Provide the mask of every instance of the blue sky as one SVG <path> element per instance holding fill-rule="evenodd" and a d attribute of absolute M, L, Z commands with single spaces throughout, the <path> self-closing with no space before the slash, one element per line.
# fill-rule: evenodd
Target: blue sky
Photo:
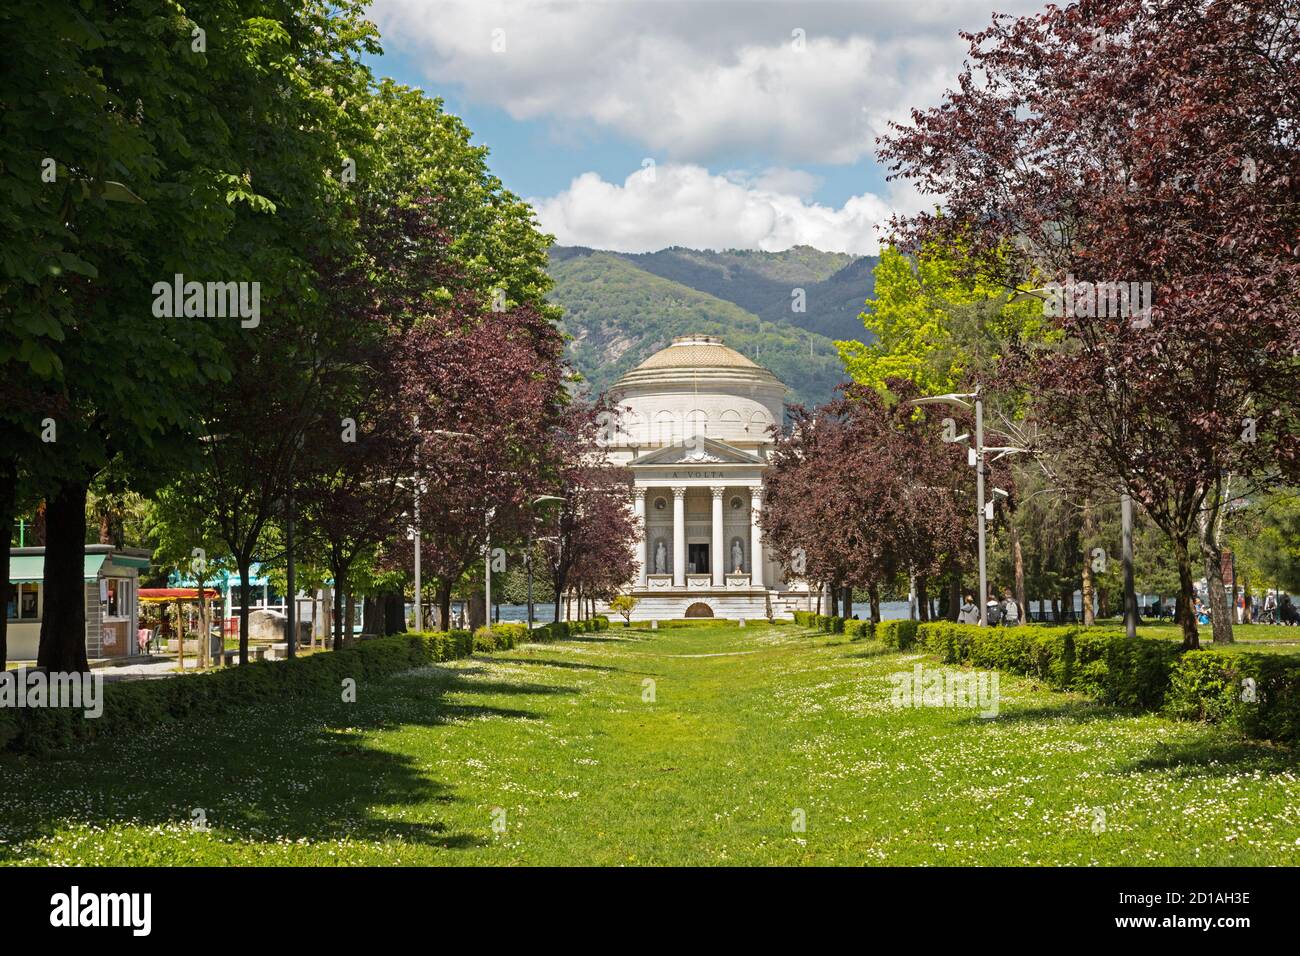
<path fill-rule="evenodd" d="M 994 0 L 843 0 L 839 2 L 785 2 L 781 0 L 576 0 L 562 3 L 513 0 L 374 0 L 369 14 L 380 27 L 386 54 L 371 63 L 377 72 L 441 97 L 491 151 L 491 166 L 509 188 L 533 202 L 541 225 L 562 243 L 640 252 L 665 247 L 782 249 L 797 244 L 862 254 L 876 253 L 888 216 L 933 204 L 905 182 L 888 183 L 875 158 L 876 136 L 915 107 L 933 105 L 954 80 L 966 48 L 957 31 L 987 25 Z M 1003 13 L 1037 10 L 1040 0 L 1000 0 Z"/>
<path fill-rule="evenodd" d="M 369 59 L 375 72 L 443 98 L 449 111 L 461 117 L 474 134 L 474 141 L 491 148 L 493 170 L 512 191 L 524 196 L 551 196 L 566 188 L 578 172 L 594 171 L 607 181 L 620 180 L 640 166 L 648 151 L 638 140 L 592 124 L 580 129 L 569 123 L 560 131 L 550 119 L 514 120 L 505 109 L 490 103 L 475 103 L 460 83 L 431 83 L 421 69 L 421 53 L 402 49 L 400 40 L 385 40 L 385 55 Z M 866 160 L 840 165 L 809 163 L 800 166 L 821 180 L 811 196 L 815 201 L 839 207 L 850 197 L 866 190 L 881 190 L 885 185 L 883 172 L 875 163 Z M 770 166 L 761 154 L 751 151 L 724 156 L 718 165 L 727 170 Z"/>

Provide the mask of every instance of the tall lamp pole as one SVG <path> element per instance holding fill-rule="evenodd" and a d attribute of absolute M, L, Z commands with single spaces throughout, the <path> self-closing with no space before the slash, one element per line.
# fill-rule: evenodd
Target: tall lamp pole
<path fill-rule="evenodd" d="M 288 658 L 296 657 L 297 631 L 296 562 L 294 543 L 295 521 L 295 501 L 292 488 L 287 495 L 286 534 L 286 550 L 287 554 L 286 571 L 286 611 L 287 639 L 286 654 Z"/>
<path fill-rule="evenodd" d="M 420 509 L 420 491 L 417 480 L 414 497 L 414 526 L 413 531 L 414 553 L 414 626 L 417 633 L 423 631 L 421 560 L 422 543 Z"/>
<path fill-rule="evenodd" d="M 968 410 L 974 409 L 975 417 L 974 443 L 971 451 L 976 469 L 979 588 L 978 606 L 981 626 L 987 626 L 987 604 L 986 533 L 985 502 L 984 498 L 985 472 L 983 438 L 983 404 L 977 392 L 971 393 L 954 393 L 920 398 L 909 401 L 910 405 L 922 405 L 941 404 Z"/>
<path fill-rule="evenodd" d="M 534 612 L 533 589 L 533 547 L 534 543 L 532 522 L 530 520 L 529 525 L 526 560 L 528 597 L 527 616 L 527 623 L 530 634 L 533 627 Z M 563 496 L 543 495 L 535 498 L 530 502 L 530 509 L 540 503 L 549 502 L 562 502 L 566 500 Z"/>
<path fill-rule="evenodd" d="M 975 392 L 975 429 L 974 442 L 977 478 L 978 528 L 979 598 L 980 622 L 982 626 L 987 626 L 989 592 L 987 582 L 986 545 L 985 470 L 983 432 L 983 403 Z"/>
<path fill-rule="evenodd" d="M 1137 610 L 1134 582 L 1133 549 L 1133 517 L 1131 496 L 1126 492 L 1121 496 L 1122 552 L 1125 627 L 1128 638 L 1136 638 Z"/>
<path fill-rule="evenodd" d="M 414 624 L 416 632 L 423 631 L 421 560 L 422 544 L 420 496 L 422 492 L 422 484 L 419 477 L 417 448 L 416 456 L 417 468 L 414 480 L 414 527 L 412 531 L 414 546 Z M 468 433 L 441 429 L 432 429 L 431 433 L 446 437 L 463 438 L 476 438 Z M 442 626 L 450 630 L 449 622 L 443 621 Z M 419 419 L 416 415 L 415 421 L 417 429 Z"/>
<path fill-rule="evenodd" d="M 981 626 L 988 626 L 987 604 L 988 596 L 986 542 L 987 522 L 987 509 L 991 508 L 992 502 L 985 502 L 986 452 L 998 452 L 998 458 L 1008 454 L 1025 453 L 1026 449 L 1007 446 L 986 447 L 984 443 L 983 424 L 983 404 L 978 391 L 971 393 L 952 393 L 925 397 L 908 401 L 909 405 L 924 405 L 941 404 L 974 411 L 975 423 L 974 443 L 970 450 L 971 462 L 976 468 L 978 552 L 980 597 L 978 602 Z M 957 436 L 950 441 L 962 441 L 967 436 Z"/>

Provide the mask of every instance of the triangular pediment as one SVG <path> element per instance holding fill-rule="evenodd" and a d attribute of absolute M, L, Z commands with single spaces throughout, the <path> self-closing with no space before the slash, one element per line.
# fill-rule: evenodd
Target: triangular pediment
<path fill-rule="evenodd" d="M 663 465 L 726 464 L 749 465 L 762 464 L 762 459 L 720 441 L 701 436 L 696 436 L 682 442 L 644 454 L 631 462 L 631 466 L 648 465 Z"/>

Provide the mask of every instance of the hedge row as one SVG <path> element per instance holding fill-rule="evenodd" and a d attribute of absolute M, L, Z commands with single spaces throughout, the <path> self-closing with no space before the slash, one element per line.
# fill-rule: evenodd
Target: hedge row
<path fill-rule="evenodd" d="M 1282 741 L 1300 742 L 1300 660 L 1295 656 L 1255 653 L 1229 653 L 1213 649 L 1185 652 L 1173 671 L 1166 699 L 1166 711 L 1177 718 L 1220 723 L 1249 736 Z"/>
<path fill-rule="evenodd" d="M 847 619 L 837 616 L 819 614 L 814 612 L 796 610 L 792 612 L 795 623 L 801 626 L 818 629 L 827 633 L 843 633 L 855 640 L 872 637 L 877 626 L 868 621 L 853 619 Z"/>
<path fill-rule="evenodd" d="M 986 628 L 945 622 L 921 623 L 917 632 L 923 648 L 944 661 L 1026 674 L 1056 689 L 1078 691 L 1104 702 L 1141 710 L 1161 710 L 1171 717 L 1222 724 L 1252 737 L 1300 743 L 1300 657 L 1262 653 L 1207 650 L 1184 652 L 1175 642 L 1152 638 L 1128 638 L 1122 630 L 1078 626 L 1056 627 L 1027 626 Z"/>
<path fill-rule="evenodd" d="M 1138 709 L 1157 709 L 1163 705 L 1171 674 L 1180 652 L 1176 643 L 1152 638 L 1127 638 L 1123 631 L 1080 626 L 1044 627 L 1029 625 L 1014 627 L 986 627 L 942 621 L 919 624 L 916 637 L 923 648 L 946 663 L 968 663 L 974 666 L 1008 671 L 1034 677 L 1055 689 L 1077 691 L 1107 703 Z"/>
<path fill-rule="evenodd" d="M 85 719 L 82 711 L 69 708 L 0 709 L 0 748 L 29 753 L 43 753 L 67 747 L 74 742 L 123 733 L 135 733 L 163 720 L 219 714 L 231 706 L 341 692 L 343 679 L 367 680 L 426 665 L 468 656 L 472 652 L 489 652 L 510 649 L 529 640 L 525 624 L 503 623 L 477 631 L 423 632 L 362 640 L 352 647 L 279 661 L 263 661 L 201 674 L 184 675 L 162 680 L 117 682 L 103 686 L 103 713 L 96 719 Z M 608 621 L 554 623 L 534 629 L 530 641 L 543 642 L 562 639 L 571 633 L 608 628 Z"/>
<path fill-rule="evenodd" d="M 1151 638 L 1129 638 L 1122 630 L 1079 626 L 984 627 L 943 621 L 922 623 L 910 620 L 892 620 L 875 624 L 795 610 L 795 623 L 830 633 L 845 633 L 854 639 L 875 637 L 890 647 L 903 651 L 916 645 L 944 662 L 1017 673 L 1036 678 L 1054 689 L 1079 692 L 1103 702 L 1138 710 L 1160 710 L 1175 718 L 1219 723 L 1252 737 L 1300 743 L 1300 656 L 1213 650 L 1183 652 L 1175 642 Z"/>

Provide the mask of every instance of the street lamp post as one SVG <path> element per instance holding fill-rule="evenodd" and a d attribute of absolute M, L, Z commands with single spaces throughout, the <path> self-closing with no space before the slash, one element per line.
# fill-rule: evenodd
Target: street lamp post
<path fill-rule="evenodd" d="M 971 449 L 977 474 L 977 514 L 979 581 L 979 609 L 981 626 L 988 626 L 987 606 L 988 598 L 986 543 L 986 508 L 992 504 L 985 502 L 985 456 L 987 452 L 998 452 L 998 458 L 1008 454 L 1024 453 L 1026 449 L 1007 446 L 986 447 L 984 443 L 983 424 L 983 404 L 978 391 L 971 393 L 953 393 L 910 400 L 907 404 L 918 405 L 942 404 L 974 411 L 975 423 L 974 441 Z M 962 440 L 954 437 L 953 441 Z"/>
<path fill-rule="evenodd" d="M 981 625 L 987 626 L 987 608 L 986 527 L 984 494 L 985 472 L 983 438 L 983 404 L 977 392 L 971 393 L 956 393 L 925 397 L 908 401 L 912 405 L 942 404 L 969 410 L 973 407 L 967 399 L 972 399 L 975 416 L 975 429 L 973 451 L 977 473 L 977 508 L 979 591 L 978 605 Z"/>
<path fill-rule="evenodd" d="M 987 608 L 989 597 L 987 582 L 986 549 L 985 467 L 983 437 L 983 403 L 975 392 L 975 424 L 974 445 L 976 452 L 978 519 L 979 596 L 980 624 L 987 627 Z"/>
<path fill-rule="evenodd" d="M 422 488 L 418 470 L 418 447 L 416 453 L 417 468 L 413 483 L 414 499 L 414 525 L 412 532 L 414 547 L 414 624 L 416 632 L 423 631 L 423 623 L 421 561 L 422 543 L 421 520 L 421 507 L 420 500 Z M 467 433 L 440 429 L 433 429 L 431 433 L 447 437 L 468 438 L 477 437 Z M 443 621 L 443 626 L 449 629 L 449 622 Z M 418 429 L 418 415 L 414 420 Z"/>
<path fill-rule="evenodd" d="M 1121 497 L 1122 543 L 1123 582 L 1124 592 L 1124 613 L 1126 634 L 1131 639 L 1136 637 L 1137 610 L 1134 583 L 1133 550 L 1133 518 L 1131 497 L 1126 491 Z"/>
<path fill-rule="evenodd" d="M 422 551 L 420 508 L 420 491 L 417 480 L 414 497 L 414 526 L 413 531 L 414 553 L 414 625 L 417 633 L 423 631 L 421 562 L 421 549 Z"/>
<path fill-rule="evenodd" d="M 534 544 L 532 523 L 530 519 L 529 524 L 526 559 L 528 600 L 527 617 L 528 630 L 530 634 L 533 627 L 534 612 L 533 589 L 533 548 Z M 566 498 L 550 495 L 542 495 L 533 499 L 530 504 L 530 509 L 540 503 L 552 501 L 564 502 Z"/>
<path fill-rule="evenodd" d="M 295 501 L 292 488 L 287 496 L 286 533 L 286 552 L 287 556 L 286 567 L 286 613 L 287 635 L 286 656 L 293 659 L 296 655 L 297 631 L 296 566 L 296 559 L 294 545 L 295 519 Z"/>

